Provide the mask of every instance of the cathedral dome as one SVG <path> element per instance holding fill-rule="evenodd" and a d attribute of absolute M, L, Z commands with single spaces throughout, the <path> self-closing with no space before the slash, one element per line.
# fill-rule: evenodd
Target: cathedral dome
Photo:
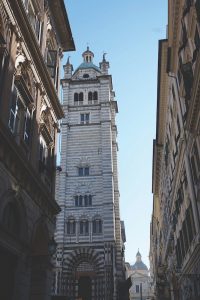
<path fill-rule="evenodd" d="M 148 270 L 147 266 L 143 263 L 141 259 L 141 255 L 139 251 L 139 249 L 136 255 L 136 260 L 135 264 L 131 266 L 131 269 L 134 270 L 144 270 L 148 271 Z"/>

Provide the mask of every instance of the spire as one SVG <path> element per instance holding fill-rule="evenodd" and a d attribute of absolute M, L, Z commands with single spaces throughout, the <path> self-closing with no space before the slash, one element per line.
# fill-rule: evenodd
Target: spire
<path fill-rule="evenodd" d="M 70 59 L 69 61 L 70 57 L 69 55 L 67 61 L 66 65 L 70 65 Z"/>
<path fill-rule="evenodd" d="M 103 55 L 102 62 L 100 62 L 100 68 L 103 74 L 108 75 L 109 64 L 108 60 L 107 62 L 105 57 L 107 53 L 103 52 Z"/>
<path fill-rule="evenodd" d="M 73 66 L 70 62 L 70 57 L 69 55 L 66 63 L 66 65 L 64 65 L 64 78 L 68 79 L 72 77 Z"/>

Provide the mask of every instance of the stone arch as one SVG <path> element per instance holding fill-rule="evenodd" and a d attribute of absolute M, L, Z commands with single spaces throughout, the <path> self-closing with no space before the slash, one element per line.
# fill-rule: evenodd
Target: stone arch
<path fill-rule="evenodd" d="M 16 227 L 18 227 L 18 231 L 16 231 L 16 233 L 22 240 L 27 241 L 28 237 L 27 215 L 23 197 L 21 193 L 18 191 L 8 188 L 4 193 L 1 198 L 0 213 L 0 221 L 4 227 L 9 225 L 5 222 L 14 222 L 13 227 L 15 222 L 16 223 Z M 10 224 L 11 226 L 11 231 L 12 229 L 12 224 Z"/>
<path fill-rule="evenodd" d="M 78 268 L 82 263 L 86 263 L 93 267 L 94 272 L 91 272 L 92 275 L 99 276 L 104 274 L 104 270 L 103 265 L 102 258 L 94 249 L 83 247 L 84 248 L 80 248 L 73 251 L 65 262 L 66 267 L 68 275 L 68 276 L 72 276 L 75 278 L 80 276 L 79 272 L 77 272 Z"/>
<path fill-rule="evenodd" d="M 82 220 L 88 220 L 89 222 L 90 218 L 90 215 L 86 213 L 84 213 L 80 215 L 78 219 L 79 221 Z"/>

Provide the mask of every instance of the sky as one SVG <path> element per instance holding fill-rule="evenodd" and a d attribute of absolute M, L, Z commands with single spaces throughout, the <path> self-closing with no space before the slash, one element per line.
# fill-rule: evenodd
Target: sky
<path fill-rule="evenodd" d="M 103 52 L 107 53 L 106 59 L 110 62 L 109 72 L 112 76 L 114 89 L 119 110 L 116 121 L 118 129 L 118 163 L 120 198 L 120 214 L 125 223 L 126 236 L 125 253 L 126 262 L 133 263 L 139 247 L 143 262 L 149 266 L 150 224 L 153 198 L 152 193 L 152 150 L 153 140 L 156 135 L 156 118 L 157 84 L 158 40 L 166 38 L 167 12 L 167 0 L 83 0 L 65 0 L 66 7 L 76 48 L 76 52 L 68 52 L 64 56 L 62 61 L 65 65 L 68 55 L 75 70 L 82 62 L 82 54 L 88 45 L 95 55 L 94 62 L 97 66 L 102 59 Z"/>

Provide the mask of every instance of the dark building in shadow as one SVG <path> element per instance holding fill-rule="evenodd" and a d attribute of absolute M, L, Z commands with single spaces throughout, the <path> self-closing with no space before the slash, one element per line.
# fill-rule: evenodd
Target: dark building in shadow
<path fill-rule="evenodd" d="M 0 0 L 0 7 L 0 299 L 9 300 L 21 300 L 34 299 L 41 300 L 50 298 L 51 281 L 51 272 L 50 255 L 54 245 L 52 240 L 55 222 L 55 216 L 60 209 L 54 198 L 56 146 L 56 139 L 59 129 L 58 122 L 63 116 L 63 112 L 59 102 L 59 77 L 60 61 L 63 51 L 74 50 L 74 44 L 64 2 L 60 0 L 46 1 L 40 0 L 22 0 L 14 1 Z"/>

